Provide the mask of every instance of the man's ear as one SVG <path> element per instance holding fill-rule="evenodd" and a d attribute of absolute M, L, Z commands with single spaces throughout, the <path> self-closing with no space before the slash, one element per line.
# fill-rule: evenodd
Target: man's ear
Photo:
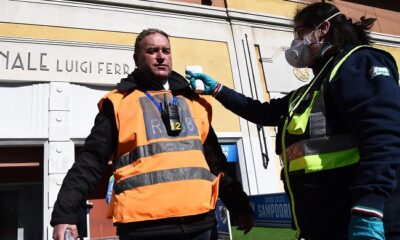
<path fill-rule="evenodd" d="M 133 57 L 135 65 L 137 65 L 137 58 L 135 53 L 134 52 Z"/>

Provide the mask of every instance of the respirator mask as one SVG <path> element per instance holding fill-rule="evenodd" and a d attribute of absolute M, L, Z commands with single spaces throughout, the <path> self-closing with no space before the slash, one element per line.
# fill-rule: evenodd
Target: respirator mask
<path fill-rule="evenodd" d="M 298 68 L 304 68 L 310 66 L 313 60 L 317 56 L 322 56 L 332 45 L 326 42 L 318 42 L 314 43 L 309 40 L 309 38 L 324 22 L 328 21 L 339 14 L 341 13 L 339 11 L 320 23 L 317 27 L 301 40 L 296 38 L 292 42 L 290 48 L 285 51 L 285 57 L 288 63 L 292 66 Z M 315 56 L 311 56 L 309 48 L 310 44 L 327 44 L 322 47 L 319 53 Z"/>
<path fill-rule="evenodd" d="M 285 51 L 285 57 L 288 63 L 292 66 L 298 68 L 303 68 L 309 66 L 312 60 L 312 58 L 308 47 L 311 43 L 312 42 L 306 36 L 303 40 L 295 39 L 291 42 L 291 47 Z"/>

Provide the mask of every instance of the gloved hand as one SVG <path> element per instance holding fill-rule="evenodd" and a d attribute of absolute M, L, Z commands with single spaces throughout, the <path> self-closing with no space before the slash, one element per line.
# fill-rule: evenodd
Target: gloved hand
<path fill-rule="evenodd" d="M 363 216 L 364 215 L 352 214 L 351 219 L 349 227 L 349 240 L 385 240 L 384 226 L 383 223 L 382 219 L 377 217 Z"/>
<path fill-rule="evenodd" d="M 216 88 L 222 86 L 219 84 L 213 79 L 209 76 L 203 73 L 194 73 L 187 71 L 186 72 L 186 77 L 190 82 L 192 89 L 195 90 L 196 88 L 196 82 L 195 84 L 196 79 L 203 81 L 204 85 L 204 90 L 203 94 L 210 95 L 215 94 L 215 92 Z"/>

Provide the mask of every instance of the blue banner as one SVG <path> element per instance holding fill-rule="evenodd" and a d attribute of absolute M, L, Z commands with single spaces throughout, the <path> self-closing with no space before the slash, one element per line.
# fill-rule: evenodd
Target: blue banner
<path fill-rule="evenodd" d="M 254 213 L 254 226 L 279 227 L 291 227 L 291 223 L 292 219 L 290 201 L 285 193 L 276 193 L 278 194 L 273 194 L 257 195 L 249 196 L 250 204 L 253 209 Z"/>

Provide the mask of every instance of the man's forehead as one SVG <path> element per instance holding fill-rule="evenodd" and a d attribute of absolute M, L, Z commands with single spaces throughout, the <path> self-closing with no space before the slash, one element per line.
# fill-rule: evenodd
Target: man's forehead
<path fill-rule="evenodd" d="M 150 45 L 168 45 L 169 47 L 169 41 L 165 36 L 156 33 L 148 36 L 143 39 L 142 44 L 145 45 L 149 46 Z"/>
<path fill-rule="evenodd" d="M 166 48 L 170 48 L 170 44 L 168 43 L 146 43 L 141 47 L 148 48 L 159 47 Z"/>

